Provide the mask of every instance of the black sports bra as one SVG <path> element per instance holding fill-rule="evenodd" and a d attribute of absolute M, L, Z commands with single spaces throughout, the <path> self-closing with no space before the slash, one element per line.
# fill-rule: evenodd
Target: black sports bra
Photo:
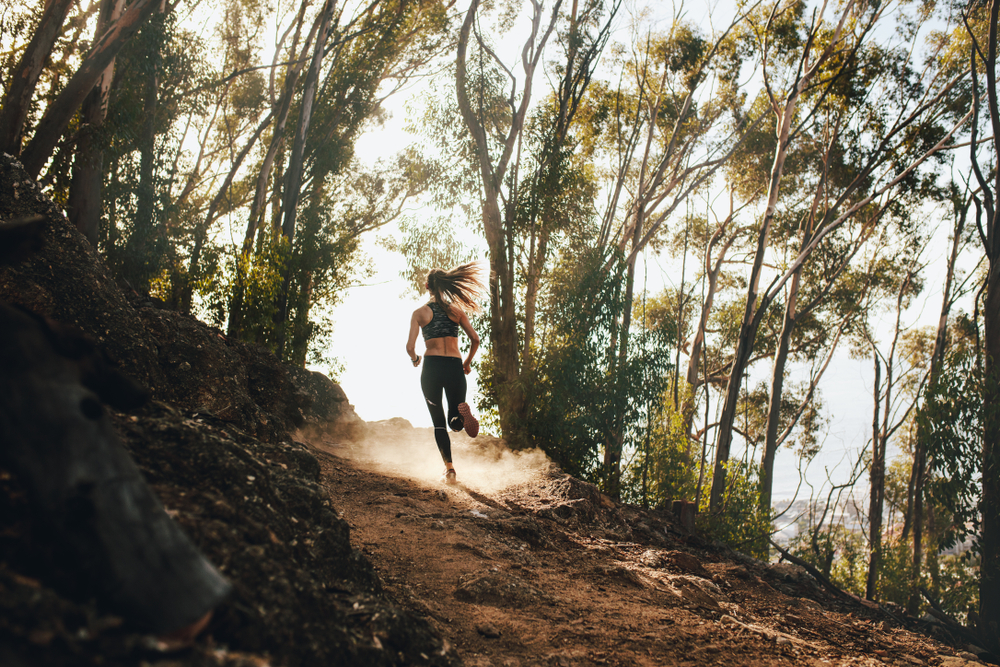
<path fill-rule="evenodd" d="M 425 341 L 432 338 L 451 337 L 458 337 L 459 324 L 450 319 L 444 309 L 437 302 L 429 302 L 427 305 L 431 308 L 433 315 L 431 321 L 426 325 L 422 327 L 423 337 Z"/>

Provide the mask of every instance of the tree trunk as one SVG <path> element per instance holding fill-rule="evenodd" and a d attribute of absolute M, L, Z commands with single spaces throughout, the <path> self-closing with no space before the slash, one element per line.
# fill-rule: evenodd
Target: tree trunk
<path fill-rule="evenodd" d="M 523 431 L 526 404 L 525 389 L 520 377 L 520 351 L 515 293 L 516 266 L 513 254 L 512 226 L 500 209 L 501 191 L 514 150 L 523 131 L 531 96 L 533 76 L 542 55 L 546 41 L 554 29 L 554 23 L 539 37 L 542 9 L 541 3 L 533 5 L 532 26 L 521 55 L 525 74 L 519 106 L 515 110 L 503 144 L 502 154 L 494 165 L 486 130 L 474 112 L 468 95 L 466 62 L 469 38 L 478 12 L 479 0 L 472 0 L 461 27 L 457 47 L 456 78 L 456 98 L 463 121 L 473 140 L 483 190 L 482 219 L 493 274 L 491 280 L 490 336 L 494 387 L 497 398 L 501 435 L 514 449 L 530 445 Z M 557 16 L 562 0 L 556 0 L 552 9 L 553 18 Z M 514 214 L 514 201 L 507 212 Z"/>
<path fill-rule="evenodd" d="M 919 607 L 920 597 L 918 588 L 923 556 L 923 496 L 928 463 L 926 448 L 926 434 L 918 419 L 911 474 L 912 486 L 909 494 L 912 499 L 912 511 L 908 512 L 903 531 L 903 539 L 906 540 L 907 526 L 912 526 L 913 534 L 913 545 L 910 584 L 911 593 L 906 606 L 907 613 L 915 615 Z M 944 358 L 947 336 L 947 329 L 952 297 L 951 293 L 955 274 L 955 269 L 960 248 L 968 209 L 968 202 L 963 201 L 962 207 L 956 213 L 956 222 L 953 230 L 952 249 L 948 260 L 941 308 L 929 373 L 929 385 L 933 386 L 938 375 Z"/>
<path fill-rule="evenodd" d="M 283 143 L 286 125 L 297 83 L 301 73 L 305 56 L 320 25 L 320 21 L 315 21 L 296 63 L 287 69 L 285 80 L 285 84 L 277 106 L 276 119 L 268 149 L 257 177 L 254 200 L 251 207 L 244 239 L 236 269 L 233 295 L 229 305 L 229 318 L 227 326 L 227 335 L 238 338 L 242 333 L 246 286 L 253 246 L 264 212 L 269 182 L 279 150 Z M 295 55 L 298 51 L 301 27 L 307 4 L 305 0 L 300 7 L 296 31 L 290 52 Z M 278 53 L 275 57 L 277 63 Z"/>
<path fill-rule="evenodd" d="M 984 380 L 984 419 L 982 517 L 981 545 L 980 618 L 982 622 L 981 636 L 992 639 L 990 649 L 995 650 L 1000 649 L 1000 570 L 1000 407 L 1000 318 L 1000 257 L 993 257 L 990 262 L 984 310 L 985 375 Z"/>
<path fill-rule="evenodd" d="M 92 246 L 97 247 L 100 221 L 102 210 L 103 176 L 103 146 L 98 134 L 106 116 L 109 94 L 114 72 L 114 60 L 112 60 L 84 101 L 81 113 L 84 124 L 80 131 L 72 173 L 72 179 L 68 199 L 69 219 L 90 242 Z M 120 18 L 124 5 L 124 0 L 103 0 L 95 33 L 95 43 L 109 26 Z"/>
<path fill-rule="evenodd" d="M 539 295 L 542 271 L 546 260 L 549 237 L 549 231 L 543 225 L 543 229 L 536 234 L 532 234 L 529 252 L 529 264 L 526 282 L 524 324 L 524 337 L 522 355 L 522 369 L 530 374 L 533 367 L 533 353 L 538 293 Z"/>
<path fill-rule="evenodd" d="M 853 13 L 854 0 L 850 0 L 842 7 L 838 24 L 822 53 L 814 59 L 809 58 L 808 51 L 803 54 L 798 77 L 790 86 L 783 106 L 779 110 L 777 100 L 771 97 L 772 107 L 778 117 L 776 128 L 777 143 L 774 161 L 770 174 L 766 209 L 758 236 L 753 266 L 751 270 L 744 313 L 720 419 L 714 472 L 710 497 L 710 509 L 717 512 L 720 508 L 726 485 L 726 468 L 732 444 L 733 428 L 742 380 L 751 355 L 757 331 L 764 312 L 770 304 L 770 299 L 764 299 L 758 305 L 759 285 L 771 225 L 774 219 L 782 173 L 791 139 L 791 131 L 795 121 L 795 111 L 803 91 L 810 85 L 820 66 L 830 58 L 840 40 L 846 21 Z M 822 12 L 815 19 L 813 31 L 821 24 Z M 812 37 L 807 44 L 812 44 Z"/>
<path fill-rule="evenodd" d="M 24 124 L 30 109 L 36 86 L 45 63 L 51 54 L 73 0 L 51 0 L 45 8 L 36 30 L 21 59 L 9 77 L 10 87 L 0 107 L 0 152 L 16 156 L 20 154 Z"/>
<path fill-rule="evenodd" d="M 677 298 L 675 349 L 674 377 L 672 391 L 674 412 L 679 411 L 680 407 L 679 390 L 681 343 L 684 327 L 684 318 L 686 265 L 690 230 L 690 212 L 686 217 L 684 245 L 683 249 L 680 287 Z M 684 463 L 685 467 L 690 466 L 690 452 L 686 446 L 683 453 L 685 457 Z"/>
<path fill-rule="evenodd" d="M 725 255 L 735 239 L 735 235 L 731 235 L 722 246 L 713 265 L 712 252 L 715 245 L 725 232 L 727 226 L 732 220 L 732 214 L 722 224 L 709 241 L 705 251 L 705 270 L 708 284 L 704 294 L 700 318 L 694 338 L 692 342 L 686 376 L 690 388 L 682 412 L 685 422 L 685 431 L 690 436 L 692 432 L 694 416 L 694 396 L 698 383 L 699 366 L 703 353 L 709 317 L 714 303 L 714 297 L 718 288 L 718 281 Z M 706 367 L 706 385 L 708 380 Z"/>
<path fill-rule="evenodd" d="M 181 299 L 182 303 L 181 311 L 190 314 L 193 296 L 194 285 L 199 278 L 200 259 L 204 244 L 207 239 L 208 231 L 216 218 L 216 213 L 222 202 L 229 193 L 233 181 L 243 162 L 273 117 L 273 112 L 267 115 L 259 124 L 253 135 L 249 138 L 235 158 L 225 179 L 209 206 L 204 218 L 195 229 L 196 243 L 189 261 L 186 281 L 183 286 Z"/>
<path fill-rule="evenodd" d="M 288 246 L 288 252 L 292 254 L 300 189 L 303 171 L 305 141 L 309 130 L 322 61 L 336 5 L 336 0 L 326 0 L 314 51 L 303 89 L 300 115 L 288 164 L 284 196 L 282 204 L 283 213 L 282 234 Z M 285 328 L 288 311 L 288 299 L 292 275 L 291 261 L 285 267 L 282 285 L 278 297 L 275 315 L 276 335 L 276 351 L 279 357 L 283 356 L 285 341 Z"/>
<path fill-rule="evenodd" d="M 143 122 L 139 132 L 140 168 L 136 199 L 136 211 L 133 230 L 126 245 L 124 276 L 133 288 L 142 294 L 148 294 L 151 280 L 156 275 L 159 263 L 156 259 L 156 191 L 154 180 L 156 161 L 156 116 L 159 96 L 160 42 L 158 38 L 150 47 L 148 55 L 151 64 L 145 84 Z"/>
<path fill-rule="evenodd" d="M 784 374 L 789 351 L 791 334 L 795 324 L 795 315 L 801 270 L 795 272 L 789 283 L 787 300 L 782 329 L 774 359 L 767 417 L 766 432 L 761 469 L 761 494 L 759 504 L 761 512 L 770 517 L 773 483 L 773 466 L 777 447 L 778 431 L 780 423 L 780 411 L 783 389 Z"/>
<path fill-rule="evenodd" d="M 1000 137 L 1000 107 L 997 96 L 996 65 L 1000 0 L 992 0 L 989 6 L 989 31 L 985 65 L 988 118 L 993 133 L 992 142 L 993 156 L 996 161 L 990 168 L 993 178 L 992 189 L 980 169 L 976 152 L 977 142 L 977 125 L 980 120 L 976 54 L 977 44 L 971 47 L 971 69 L 973 80 L 973 118 L 970 151 L 975 175 L 982 190 L 983 202 L 975 198 L 978 225 L 983 209 L 986 214 L 985 232 L 981 237 L 989 264 L 985 290 L 983 351 L 985 359 L 983 383 L 983 432 L 980 554 L 980 636 L 986 648 L 1000 653 L 1000 409 L 1000 330 L 1000 251 L 997 247 L 1000 241 L 997 199 L 1000 195 Z"/>
<path fill-rule="evenodd" d="M 491 280 L 491 309 L 490 313 L 492 350 L 501 430 L 504 438 L 516 449 L 528 446 L 523 429 L 523 422 L 526 402 L 524 388 L 521 381 L 517 323 L 517 312 L 514 291 L 514 264 L 508 256 L 509 244 L 503 234 L 497 233 L 489 244 L 491 264 L 494 270 Z M 484 228 L 488 223 L 494 229 L 502 229 L 501 214 L 497 201 L 499 193 L 495 191 L 484 202 Z"/>
<path fill-rule="evenodd" d="M 870 474 L 869 521 L 869 537 L 870 555 L 866 583 L 866 599 L 875 601 L 878 570 L 880 565 L 881 549 L 882 501 L 884 489 L 884 443 L 880 425 L 881 385 L 881 366 L 878 354 L 873 345 L 874 369 L 875 374 L 874 385 L 874 407 L 873 412 L 872 459 Z M 886 413 L 889 413 L 890 405 L 886 400 Z M 887 387 L 890 382 L 887 378 Z"/>
<path fill-rule="evenodd" d="M 768 307 L 769 303 L 757 303 L 760 279 L 771 225 L 775 215 L 783 167 L 787 155 L 795 109 L 800 92 L 807 82 L 802 78 L 786 100 L 777 128 L 777 145 L 770 175 L 766 209 L 757 240 L 757 246 L 751 271 L 743 317 L 718 429 L 718 438 L 710 498 L 710 511 L 720 511 L 726 484 L 726 465 L 728 461 L 732 442 L 733 428 L 742 379 L 751 355 L 756 333 L 760 320 L 759 313 Z"/>
<path fill-rule="evenodd" d="M 621 323 L 618 329 L 618 337 L 611 342 L 617 344 L 617 350 L 612 350 L 612 366 L 609 370 L 611 378 L 618 378 L 627 364 L 629 353 L 630 331 L 635 278 L 635 267 L 638 257 L 634 254 L 627 260 L 625 293 L 621 308 Z M 621 459 L 624 440 L 624 418 L 619 410 L 612 420 L 612 430 L 605 439 L 604 456 L 605 482 L 605 493 L 616 500 L 620 499 L 621 489 Z M 639 202 L 635 215 L 631 238 L 633 246 L 641 240 L 645 215 L 643 204 Z M 645 175 L 645 158 L 640 176 L 640 191 Z M 646 149 L 648 155 L 653 132 L 651 128 Z"/>
<path fill-rule="evenodd" d="M 135 0 L 119 20 L 113 24 L 93 47 L 62 91 L 49 106 L 35 130 L 33 137 L 22 153 L 22 162 L 28 174 L 36 179 L 48 160 L 72 117 L 122 47 L 148 19 L 158 7 L 160 0 Z"/>
<path fill-rule="evenodd" d="M 298 367 L 304 367 L 307 359 L 308 346 L 314 324 L 309 322 L 309 315 L 311 304 L 313 283 L 311 271 L 304 271 L 300 291 L 296 298 L 295 316 L 292 328 L 289 362 Z"/>

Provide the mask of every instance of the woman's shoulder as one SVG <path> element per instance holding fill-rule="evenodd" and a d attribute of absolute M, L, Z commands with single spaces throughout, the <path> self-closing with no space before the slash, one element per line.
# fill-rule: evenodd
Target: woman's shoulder
<path fill-rule="evenodd" d="M 413 310 L 412 317 L 422 324 L 421 326 L 425 325 L 433 316 L 433 312 L 429 304 L 424 304 Z"/>
<path fill-rule="evenodd" d="M 442 310 L 449 319 L 456 323 L 461 322 L 462 318 L 465 314 L 464 310 L 454 305 L 441 305 Z"/>

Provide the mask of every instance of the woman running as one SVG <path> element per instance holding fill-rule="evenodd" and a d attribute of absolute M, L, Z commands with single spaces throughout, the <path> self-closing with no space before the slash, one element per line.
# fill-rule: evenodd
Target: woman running
<path fill-rule="evenodd" d="M 446 466 L 445 481 L 450 484 L 456 483 L 456 473 L 452 462 L 451 445 L 446 425 L 456 432 L 465 429 L 469 437 L 476 437 L 480 425 L 465 401 L 467 386 L 465 375 L 471 372 L 471 362 L 479 347 L 480 338 L 472 326 L 467 314 L 482 311 L 476 300 L 486 294 L 487 289 L 482 277 L 486 270 L 485 262 L 474 262 L 457 266 L 447 271 L 435 267 L 428 273 L 425 286 L 430 295 L 430 301 L 413 312 L 406 349 L 414 368 L 420 365 L 421 357 L 414 353 L 418 329 L 422 329 L 426 349 L 421 379 L 421 387 L 434 425 L 436 442 Z M 460 327 L 471 340 L 470 350 L 463 362 L 457 336 Z M 442 401 L 442 391 L 448 402 L 447 420 Z"/>

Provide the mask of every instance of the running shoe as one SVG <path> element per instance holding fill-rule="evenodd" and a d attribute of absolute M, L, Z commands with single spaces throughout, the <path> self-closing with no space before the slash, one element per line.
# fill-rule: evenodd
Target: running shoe
<path fill-rule="evenodd" d="M 450 469 L 445 471 L 444 475 L 442 476 L 442 480 L 447 484 L 452 485 L 457 484 L 457 475 L 455 469 Z"/>
<path fill-rule="evenodd" d="M 470 406 L 464 402 L 458 405 L 458 410 L 463 419 L 465 430 L 469 437 L 475 438 L 478 434 L 479 430 L 479 422 L 472 413 Z"/>

